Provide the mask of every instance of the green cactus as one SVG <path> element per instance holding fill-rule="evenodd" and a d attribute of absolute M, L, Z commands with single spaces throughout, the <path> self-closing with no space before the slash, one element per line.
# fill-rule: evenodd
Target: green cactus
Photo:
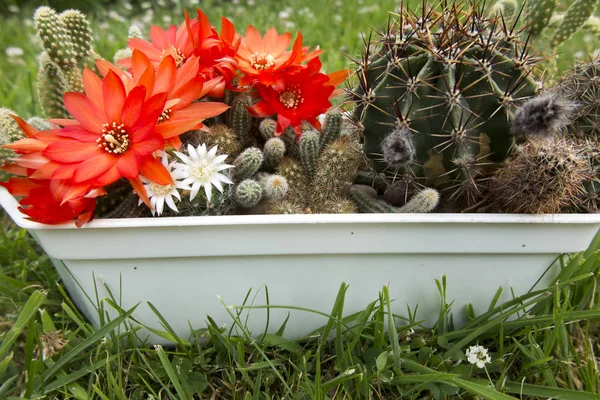
<path fill-rule="evenodd" d="M 86 16 L 78 10 L 66 10 L 59 15 L 59 21 L 67 31 L 68 38 L 74 52 L 74 56 L 77 63 L 81 63 L 92 51 L 93 36 L 89 26 Z"/>
<path fill-rule="evenodd" d="M 269 118 L 265 118 L 267 119 L 263 119 L 259 125 L 259 131 L 261 135 L 262 138 L 267 141 L 275 136 L 275 132 L 277 123 L 278 122 L 274 120 Z"/>
<path fill-rule="evenodd" d="M 399 208 L 394 207 L 381 200 L 377 199 L 361 188 L 354 186 L 349 191 L 350 198 L 354 203 L 360 212 L 369 213 L 428 213 L 434 210 L 439 203 L 439 192 L 431 188 L 427 188 L 417 193 L 403 206 Z"/>
<path fill-rule="evenodd" d="M 41 131 L 45 130 L 49 130 L 52 129 L 52 125 L 47 121 L 40 117 L 39 117 L 33 116 L 35 117 L 30 117 L 26 122 L 30 125 Z"/>
<path fill-rule="evenodd" d="M 570 38 L 591 16 L 597 4 L 597 0 L 575 0 L 568 9 L 564 17 L 555 30 L 550 42 L 551 48 L 556 48 Z"/>
<path fill-rule="evenodd" d="M 286 128 L 280 137 L 284 142 L 286 146 L 286 150 L 288 155 L 295 158 L 300 158 L 300 150 L 298 137 L 290 127 Z"/>
<path fill-rule="evenodd" d="M 243 95 L 238 95 L 233 101 L 232 107 L 230 111 L 230 125 L 238 139 L 243 146 L 246 146 L 251 140 L 252 117 L 246 108 L 252 105 L 250 97 Z"/>
<path fill-rule="evenodd" d="M 64 107 L 63 98 L 64 94 L 67 89 L 63 73 L 61 69 L 54 63 L 46 53 L 42 53 L 40 61 L 40 67 L 38 73 L 38 80 L 37 84 L 38 98 L 45 115 L 48 118 L 69 118 L 70 116 Z"/>
<path fill-rule="evenodd" d="M 267 168 L 273 170 L 281 163 L 285 155 L 286 147 L 283 139 L 273 137 L 267 141 L 263 147 L 264 159 L 264 163 Z"/>
<path fill-rule="evenodd" d="M 233 170 L 233 179 L 237 182 L 250 178 L 258 172 L 263 162 L 263 154 L 261 150 L 257 148 L 251 147 L 243 151 L 235 160 L 233 164 L 235 168 Z"/>
<path fill-rule="evenodd" d="M 20 139 L 25 138 L 17 122 L 9 115 L 16 115 L 16 112 L 7 108 L 0 108 L 0 146 L 6 144 L 12 143 Z M 0 147 L 0 166 L 12 158 L 17 155 L 11 150 Z M 10 174 L 0 169 L 0 180 L 5 181 L 10 178 Z"/>
<path fill-rule="evenodd" d="M 325 119 L 321 134 L 320 147 L 321 152 L 325 147 L 336 139 L 340 135 L 343 121 L 343 117 L 341 113 L 336 111 L 331 111 L 326 114 Z"/>
<path fill-rule="evenodd" d="M 448 192 L 448 200 L 469 205 L 476 203 L 481 197 L 484 184 L 493 167 L 499 167 L 513 147 L 514 142 L 509 132 L 509 119 L 520 102 L 535 94 L 536 84 L 531 77 L 537 59 L 529 55 L 527 45 L 509 30 L 505 30 L 497 16 L 485 15 L 477 4 L 455 0 L 442 3 L 441 10 L 424 4 L 425 10 L 416 15 L 405 9 L 400 10 L 399 17 L 383 32 L 376 33 L 376 43 L 369 43 L 358 66 L 359 86 L 348 93 L 350 99 L 358 104 L 354 115 L 364 127 L 364 150 L 376 171 L 384 171 L 393 176 L 409 176 L 415 187 L 433 186 Z M 383 158 L 382 142 L 389 144 L 388 150 L 409 146 L 414 147 L 414 160 L 401 167 L 389 166 Z M 402 129 L 409 131 L 406 142 L 385 139 L 391 134 Z"/>
<path fill-rule="evenodd" d="M 557 6 L 557 0 L 528 0 L 524 2 L 523 19 L 529 26 L 528 32 L 534 37 L 539 35 L 549 23 Z"/>
<path fill-rule="evenodd" d="M 301 203 L 303 203 L 310 189 L 305 175 L 299 162 L 289 157 L 285 157 L 278 167 L 277 170 L 277 174 L 282 176 L 287 180 L 289 188 L 288 193 L 288 198 L 293 199 Z"/>
<path fill-rule="evenodd" d="M 319 133 L 315 131 L 309 131 L 307 132 L 303 132 L 300 142 L 300 158 L 305 172 L 310 180 L 313 178 L 316 172 L 318 159 L 320 154 L 320 148 Z"/>
<path fill-rule="evenodd" d="M 314 209 L 310 210 L 314 213 L 325 214 L 323 213 L 332 214 L 343 214 L 356 213 L 357 209 L 354 203 L 350 200 L 341 197 L 336 195 L 332 195 L 320 204 L 315 204 Z"/>
<path fill-rule="evenodd" d="M 240 207 L 245 208 L 250 208 L 256 206 L 261 200 L 263 196 L 263 192 L 262 188 L 260 184 L 254 180 L 250 179 L 246 179 L 239 183 L 234 189 L 234 200 Z"/>
<path fill-rule="evenodd" d="M 34 12 L 34 24 L 37 34 L 42 41 L 43 47 L 50 58 L 58 67 L 63 68 L 71 67 L 77 64 L 77 55 L 67 29 L 54 9 L 46 6 L 41 6 Z"/>

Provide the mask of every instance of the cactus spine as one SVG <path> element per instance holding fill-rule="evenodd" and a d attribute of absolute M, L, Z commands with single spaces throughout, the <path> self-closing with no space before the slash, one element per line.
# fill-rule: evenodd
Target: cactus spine
<path fill-rule="evenodd" d="M 303 134 L 300 140 L 300 154 L 303 167 L 305 172 L 310 179 L 315 175 L 317 166 L 317 162 L 320 152 L 319 133 L 311 130 Z"/>
<path fill-rule="evenodd" d="M 246 179 L 241 182 L 235 187 L 234 191 L 234 198 L 236 202 L 240 207 L 245 208 L 250 208 L 256 206 L 261 200 L 263 195 L 263 191 L 261 185 L 257 182 L 251 179 Z"/>
<path fill-rule="evenodd" d="M 286 147 L 284 142 L 282 139 L 273 137 L 266 142 L 263 149 L 265 166 L 269 169 L 274 170 L 282 161 L 285 155 Z"/>
<path fill-rule="evenodd" d="M 230 111 L 230 125 L 238 139 L 244 146 L 248 144 L 251 138 L 250 134 L 252 117 L 248 112 L 247 107 L 251 106 L 251 100 L 248 96 L 242 95 L 238 95 L 233 101 L 232 107 Z"/>
<path fill-rule="evenodd" d="M 343 121 L 343 117 L 341 113 L 332 111 L 326 114 L 325 120 L 321 134 L 320 147 L 320 151 L 323 151 L 325 147 L 336 139 L 340 135 Z"/>
<path fill-rule="evenodd" d="M 235 167 L 233 171 L 234 180 L 239 181 L 250 178 L 258 172 L 263 162 L 263 154 L 260 149 L 252 147 L 245 150 L 237 157 L 233 163 Z"/>
<path fill-rule="evenodd" d="M 528 46 L 496 16 L 484 14 L 476 1 L 454 1 L 442 2 L 441 11 L 424 3 L 423 11 L 415 14 L 405 9 L 400 10 L 399 15 L 383 32 L 375 32 L 375 43 L 368 43 L 363 58 L 358 63 L 359 86 L 347 94 L 357 105 L 355 116 L 364 127 L 364 150 L 376 171 L 410 178 L 414 187 L 434 186 L 448 193 L 447 199 L 464 204 L 474 204 L 483 196 L 482 189 L 492 167 L 498 167 L 509 154 L 515 142 L 509 133 L 508 119 L 517 108 L 517 103 L 535 94 L 536 86 L 530 75 L 538 59 L 528 55 Z M 414 148 L 414 159 L 401 167 L 387 164 L 381 145 L 390 134 L 401 129 L 410 133 L 410 142 Z"/>

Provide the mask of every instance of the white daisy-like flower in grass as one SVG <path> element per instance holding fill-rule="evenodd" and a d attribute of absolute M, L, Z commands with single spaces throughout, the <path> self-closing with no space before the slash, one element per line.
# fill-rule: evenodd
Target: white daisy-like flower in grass
<path fill-rule="evenodd" d="M 476 346 L 471 346 L 466 350 L 465 354 L 469 363 L 476 365 L 479 368 L 484 368 L 486 364 L 491 362 L 491 358 L 486 348 L 477 344 Z"/>
<path fill-rule="evenodd" d="M 175 153 L 183 163 L 176 163 L 176 168 L 183 178 L 182 183 L 187 186 L 186 190 L 190 190 L 190 200 L 194 199 L 202 186 L 206 194 L 207 201 L 210 202 L 211 198 L 212 188 L 214 187 L 222 193 L 223 189 L 222 183 L 230 184 L 234 183 L 228 177 L 220 172 L 233 167 L 234 166 L 223 163 L 228 155 L 217 155 L 218 146 L 215 146 L 208 151 L 205 144 L 200 145 L 196 148 L 188 144 L 187 151 L 187 155 L 176 151 Z"/>
<path fill-rule="evenodd" d="M 169 163 L 167 153 L 163 153 L 161 160 L 162 163 L 170 173 L 173 179 L 174 184 L 164 185 L 159 185 L 141 176 L 142 182 L 146 190 L 153 208 L 152 213 L 153 217 L 156 214 L 160 216 L 163 213 L 165 202 L 172 211 L 178 212 L 174 199 L 182 200 L 181 199 L 178 189 L 185 189 L 185 187 L 180 180 L 181 176 L 180 172 L 175 169 L 176 162 Z M 142 204 L 142 200 L 140 199 L 138 204 Z"/>

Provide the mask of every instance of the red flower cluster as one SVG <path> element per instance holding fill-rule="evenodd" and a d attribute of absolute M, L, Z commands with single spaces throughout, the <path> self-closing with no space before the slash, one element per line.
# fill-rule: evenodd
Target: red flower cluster
<path fill-rule="evenodd" d="M 279 35 L 273 28 L 262 38 L 256 29 L 250 25 L 244 38 L 236 33 L 233 24 L 223 17 L 220 35 L 210 24 L 205 14 L 198 10 L 197 18 L 191 19 L 186 13 L 185 20 L 179 27 L 174 25 L 165 30 L 155 26 L 150 31 L 151 42 L 140 39 L 130 39 L 129 46 L 133 51 L 131 57 L 120 62 L 120 68 L 104 60 L 97 60 L 96 66 L 100 76 L 88 69 L 83 72 L 84 93 L 65 93 L 64 105 L 74 119 L 51 120 L 56 129 L 41 132 L 14 116 L 27 138 L 5 146 L 20 156 L 1 168 L 17 176 L 0 183 L 16 196 L 21 196 L 21 211 L 33 220 L 49 224 L 56 224 L 76 220 L 78 226 L 92 219 L 97 197 L 105 194 L 105 187 L 121 179 L 128 180 L 141 199 L 152 209 L 141 177 L 160 185 L 173 183 L 170 173 L 155 155 L 169 145 L 177 150 L 181 146 L 180 135 L 192 129 L 205 129 L 203 121 L 227 111 L 228 106 L 223 103 L 206 101 L 207 97 L 223 97 L 225 90 L 242 91 L 251 90 L 260 100 L 248 110 L 255 116 L 263 117 L 278 114 L 277 134 L 281 134 L 290 125 L 300 137 L 302 121 L 307 121 L 319 129 L 317 117 L 331 107 L 330 99 L 335 89 L 348 75 L 347 70 L 328 75 L 320 72 L 319 50 L 310 51 L 303 46 L 300 32 L 290 51 L 291 33 Z"/>

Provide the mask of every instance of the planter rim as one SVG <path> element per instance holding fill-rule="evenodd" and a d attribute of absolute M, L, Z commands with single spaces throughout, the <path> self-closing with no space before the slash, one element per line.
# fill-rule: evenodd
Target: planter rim
<path fill-rule="evenodd" d="M 600 214 L 546 214 L 542 215 L 520 214 L 446 213 L 378 214 L 309 214 L 283 215 L 251 215 L 205 216 L 142 218 L 96 219 L 86 224 L 81 228 L 77 228 L 74 222 L 57 225 L 48 225 L 28 220 L 18 209 L 19 205 L 17 201 L 4 187 L 0 187 L 0 203 L 16 224 L 22 228 L 37 230 L 87 229 L 108 228 L 135 228 L 177 226 L 269 225 L 280 224 L 298 225 L 317 224 L 388 224 L 400 223 L 441 224 L 445 223 L 486 224 L 600 224 Z"/>

